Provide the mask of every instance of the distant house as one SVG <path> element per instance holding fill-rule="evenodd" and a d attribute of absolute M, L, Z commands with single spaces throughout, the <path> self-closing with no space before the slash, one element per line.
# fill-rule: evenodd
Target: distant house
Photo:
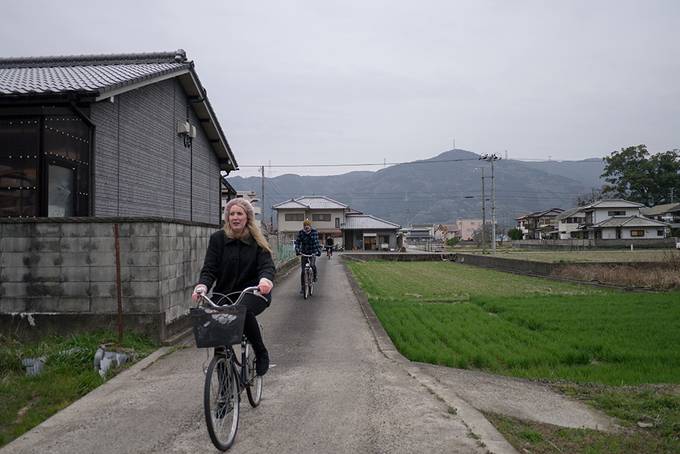
<path fill-rule="evenodd" d="M 302 229 L 304 220 L 309 219 L 319 234 L 320 241 L 324 242 L 326 238 L 332 237 L 336 246 L 342 246 L 343 237 L 341 227 L 345 222 L 345 215 L 353 211 L 349 206 L 325 196 L 302 196 L 271 206 L 277 213 L 277 228 L 279 233 L 280 241 L 287 243 L 293 242 L 298 231 Z"/>
<path fill-rule="evenodd" d="M 584 224 L 580 227 L 584 234 L 584 238 L 591 239 L 606 239 L 602 237 L 603 231 L 601 227 L 608 229 L 614 225 L 617 221 L 615 220 L 608 224 L 603 223 L 612 218 L 628 218 L 641 216 L 640 209 L 645 206 L 636 202 L 632 202 L 621 199 L 607 199 L 600 200 L 589 205 L 582 207 L 583 212 L 585 215 Z M 608 232 L 606 232 L 607 239 L 612 239 Z M 615 234 L 613 238 L 621 237 Z"/>
<path fill-rule="evenodd" d="M 434 237 L 435 241 L 441 241 L 445 242 L 453 238 L 459 237 L 459 233 L 456 224 L 438 224 L 434 226 Z"/>
<path fill-rule="evenodd" d="M 429 243 L 434 240 L 434 225 L 430 224 L 414 224 L 409 227 L 402 229 L 406 241 L 410 244 L 420 244 Z"/>
<path fill-rule="evenodd" d="M 667 204 L 657 205 L 649 208 L 645 207 L 640 209 L 641 214 L 651 219 L 664 222 L 669 224 L 671 231 L 674 236 L 680 236 L 680 203 L 671 203 Z"/>
<path fill-rule="evenodd" d="M 460 219 L 456 221 L 456 230 L 460 239 L 465 241 L 469 241 L 473 240 L 474 233 L 482 227 L 482 219 Z"/>
<path fill-rule="evenodd" d="M 668 232 L 668 224 L 641 216 L 637 215 L 631 216 L 615 216 L 588 227 L 590 231 L 594 232 L 594 238 L 606 240 L 609 239 L 662 239 L 666 237 Z"/>
<path fill-rule="evenodd" d="M 557 226 L 559 237 L 559 239 L 575 239 L 583 237 L 580 228 L 585 223 L 585 214 L 582 207 L 577 207 L 565 211 L 559 214 L 555 219 L 558 224 Z"/>
<path fill-rule="evenodd" d="M 558 234 L 556 217 L 561 214 L 564 210 L 560 208 L 552 208 L 550 209 L 535 212 L 516 218 L 517 226 L 523 233 L 523 239 L 545 239 L 556 238 Z"/>
<path fill-rule="evenodd" d="M 396 250 L 398 246 L 397 242 L 400 225 L 370 215 L 360 214 L 348 214 L 345 218 L 345 222 L 342 226 L 344 243 L 345 250 Z"/>

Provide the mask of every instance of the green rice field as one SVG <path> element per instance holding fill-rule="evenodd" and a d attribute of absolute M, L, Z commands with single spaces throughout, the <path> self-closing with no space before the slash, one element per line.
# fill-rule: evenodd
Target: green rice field
<path fill-rule="evenodd" d="M 478 369 L 500 374 L 537 379 L 616 385 L 652 383 L 680 383 L 680 292 L 652 293 L 625 292 L 511 274 L 448 262 L 354 262 L 347 264 L 367 295 L 370 303 L 397 348 L 410 360 L 463 368 Z"/>

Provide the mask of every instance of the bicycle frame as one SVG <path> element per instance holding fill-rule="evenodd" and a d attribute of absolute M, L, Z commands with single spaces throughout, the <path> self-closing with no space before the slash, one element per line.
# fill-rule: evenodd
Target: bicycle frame
<path fill-rule="evenodd" d="M 311 296 L 313 287 L 313 272 L 311 264 L 311 260 L 315 260 L 315 255 L 311 254 L 299 254 L 303 257 L 308 259 L 305 264 L 304 271 L 304 289 L 303 289 L 305 300 L 308 296 L 307 291 L 309 288 L 309 296 Z"/>

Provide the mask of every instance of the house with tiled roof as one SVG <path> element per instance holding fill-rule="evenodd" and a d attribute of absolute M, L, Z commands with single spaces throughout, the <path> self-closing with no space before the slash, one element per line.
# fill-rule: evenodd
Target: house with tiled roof
<path fill-rule="evenodd" d="M 668 223 L 674 236 L 680 236 L 680 203 L 670 203 L 653 206 L 654 207 L 644 207 L 640 209 L 641 214 L 649 218 Z"/>
<path fill-rule="evenodd" d="M 291 243 L 302 228 L 304 220 L 309 219 L 319 235 L 319 240 L 323 245 L 328 237 L 332 238 L 336 247 L 348 250 L 388 250 L 397 248 L 397 237 L 400 226 L 391 222 L 354 210 L 347 205 L 325 196 L 303 196 L 287 200 L 271 207 L 276 210 L 277 227 L 280 240 L 285 243 Z"/>
<path fill-rule="evenodd" d="M 221 224 L 221 185 L 232 195 L 236 192 L 223 176 L 239 167 L 194 66 L 182 50 L 158 53 L 17 58 L 0 58 L 0 239 L 0 296 L 0 335 L 35 337 L 56 333 L 67 334 L 80 330 L 111 328 L 118 325 L 164 341 L 180 334 L 189 326 L 187 314 L 210 234 Z"/>
<path fill-rule="evenodd" d="M 93 55 L 0 59 L 0 217 L 29 217 L 153 216 L 218 224 L 220 220 L 220 169 L 228 172 L 237 168 L 236 160 L 194 67 L 182 49 L 174 52 L 137 54 Z"/>
<path fill-rule="evenodd" d="M 349 206 L 325 196 L 302 196 L 285 201 L 272 206 L 276 213 L 277 226 L 280 240 L 286 243 L 290 243 L 294 240 L 297 233 L 302 227 L 303 222 L 308 219 L 312 222 L 314 227 L 319 232 L 319 239 L 322 243 L 329 237 L 334 238 L 334 243 L 340 247 L 342 243 L 342 233 L 341 226 L 345 221 L 345 215 L 352 211 Z"/>

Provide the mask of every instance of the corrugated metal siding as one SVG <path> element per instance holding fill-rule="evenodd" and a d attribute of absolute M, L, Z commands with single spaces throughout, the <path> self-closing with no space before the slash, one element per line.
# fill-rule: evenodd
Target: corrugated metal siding
<path fill-rule="evenodd" d="M 95 174 L 95 216 L 159 216 L 200 222 L 219 223 L 219 206 L 217 182 L 219 171 L 217 159 L 205 136 L 195 115 L 190 108 L 191 123 L 197 126 L 197 135 L 193 143 L 193 185 L 190 185 L 190 174 L 191 149 L 184 147 L 182 139 L 176 134 L 176 121 L 186 118 L 187 101 L 183 90 L 175 80 L 168 80 L 116 96 L 114 104 L 104 101 L 92 106 L 92 120 L 96 125 Z M 190 194 L 193 190 L 193 220 L 190 212 Z"/>

